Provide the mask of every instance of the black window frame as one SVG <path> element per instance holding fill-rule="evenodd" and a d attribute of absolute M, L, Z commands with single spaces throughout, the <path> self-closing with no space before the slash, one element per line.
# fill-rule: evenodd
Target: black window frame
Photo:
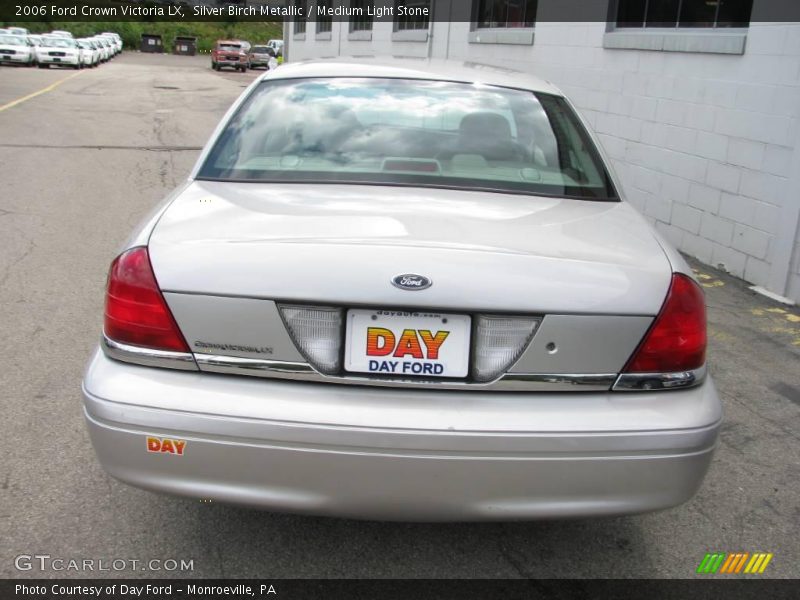
<path fill-rule="evenodd" d="M 293 26 L 293 31 L 294 35 L 305 35 L 307 28 L 307 15 L 303 14 L 307 7 L 306 0 L 293 0 L 293 5 L 303 12 L 298 12 L 303 16 L 298 16 L 295 20 Z"/>
<path fill-rule="evenodd" d="M 710 0 L 716 4 L 713 20 L 689 20 L 684 17 L 684 10 L 692 0 L 671 0 L 676 6 L 669 14 L 674 14 L 674 20 L 648 22 L 648 17 L 653 14 L 651 2 L 655 2 L 658 0 L 612 0 L 609 6 L 609 21 L 614 23 L 614 29 L 629 30 L 682 29 L 727 30 L 734 28 L 748 28 L 752 17 L 753 0 L 738 0 L 750 6 L 739 9 L 747 12 L 747 21 L 719 21 L 724 2 L 736 3 L 737 0 Z M 625 14 L 621 14 L 625 8 L 630 9 L 630 13 L 641 14 L 641 20 L 629 21 Z"/>
<path fill-rule="evenodd" d="M 349 33 L 360 32 L 371 32 L 373 29 L 373 15 L 366 15 L 366 8 L 368 4 L 372 5 L 372 0 L 350 0 L 350 8 L 362 8 L 362 14 L 358 16 L 352 14 L 349 19 Z"/>
<path fill-rule="evenodd" d="M 473 0 L 472 7 L 472 26 L 473 30 L 488 29 L 518 30 L 525 29 L 533 29 L 536 25 L 536 18 L 539 7 L 539 0 Z M 504 3 L 506 12 L 508 12 L 510 4 L 519 3 L 523 5 L 523 12 L 522 21 L 510 21 L 506 18 L 505 22 L 491 21 L 491 26 L 482 20 L 485 7 L 489 2 L 494 6 Z M 529 8 L 528 3 L 533 4 L 532 11 L 532 15 L 528 14 Z M 515 23 L 521 23 L 521 25 L 515 25 Z"/>
<path fill-rule="evenodd" d="M 406 31 L 429 31 L 433 11 L 433 0 L 395 0 L 394 7 L 393 32 Z M 428 7 L 429 16 L 425 17 L 407 16 L 398 16 L 397 9 L 399 5 L 403 5 L 409 8 L 417 8 Z"/>
<path fill-rule="evenodd" d="M 333 17 L 326 15 L 321 15 L 317 11 L 316 19 L 315 32 L 317 35 L 321 34 L 332 33 L 332 27 Z M 331 0 L 317 0 L 316 7 L 323 8 L 331 8 Z"/>

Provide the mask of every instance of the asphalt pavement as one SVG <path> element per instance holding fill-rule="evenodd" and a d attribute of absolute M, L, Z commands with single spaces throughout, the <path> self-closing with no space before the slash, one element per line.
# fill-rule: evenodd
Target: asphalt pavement
<path fill-rule="evenodd" d="M 0 577 L 430 577 L 692 577 L 706 551 L 775 553 L 764 577 L 799 577 L 800 548 L 800 312 L 752 293 L 744 283 L 705 266 L 695 265 L 707 293 L 710 327 L 709 364 L 725 406 L 725 424 L 715 459 L 700 493 L 689 503 L 669 511 L 621 518 L 489 524 L 379 523 L 276 514 L 154 494 L 129 487 L 107 476 L 96 461 L 83 421 L 80 391 L 81 373 L 101 331 L 104 284 L 108 265 L 136 223 L 187 174 L 218 119 L 256 74 L 211 71 L 208 57 L 156 56 L 130 53 L 96 69 L 79 71 L 0 67 L 0 332 L 2 336 L 0 470 Z M 143 571 L 140 566 L 101 572 L 99 561 L 193 560 L 193 571 Z M 18 555 L 94 561 L 95 570 L 19 569 Z"/>

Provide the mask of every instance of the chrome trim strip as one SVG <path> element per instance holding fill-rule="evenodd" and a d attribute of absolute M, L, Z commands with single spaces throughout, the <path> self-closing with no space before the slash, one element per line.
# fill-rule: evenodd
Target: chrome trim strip
<path fill-rule="evenodd" d="M 616 391 L 635 391 L 681 389 L 693 387 L 702 383 L 706 376 L 707 372 L 706 366 L 704 365 L 698 369 L 686 371 L 669 373 L 626 373 L 620 374 L 612 389 Z"/>
<path fill-rule="evenodd" d="M 230 374 L 237 374 L 264 377 L 301 379 L 305 376 L 317 377 L 319 375 L 308 363 L 282 361 L 195 353 L 194 357 L 201 371 Z"/>
<path fill-rule="evenodd" d="M 446 380 L 424 379 L 377 378 L 350 374 L 343 376 L 331 376 L 317 372 L 311 365 L 304 363 L 225 356 L 195 353 L 195 359 L 201 371 L 207 372 L 304 381 L 366 386 L 446 390 L 511 391 L 609 391 L 618 374 L 529 374 L 507 373 L 494 381 L 486 383 Z"/>
<path fill-rule="evenodd" d="M 512 391 L 517 390 L 521 391 L 528 390 L 537 391 L 541 390 L 552 391 L 608 391 L 617 377 L 617 373 L 605 374 L 534 374 L 506 373 L 498 381 L 502 383 L 504 388 Z"/>
<path fill-rule="evenodd" d="M 106 355 L 113 359 L 125 362 L 144 366 L 161 367 L 183 370 L 198 371 L 198 367 L 191 353 L 187 353 L 150 349 L 116 342 L 103 334 L 101 342 L 101 347 Z"/>

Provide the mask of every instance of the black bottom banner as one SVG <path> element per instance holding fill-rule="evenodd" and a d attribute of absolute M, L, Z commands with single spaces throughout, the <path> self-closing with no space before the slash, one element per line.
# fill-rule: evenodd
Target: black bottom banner
<path fill-rule="evenodd" d="M 91 598 L 105 600 L 140 598 L 151 600 L 184 599 L 290 599 L 359 600 L 363 599 L 398 600 L 429 598 L 438 600 L 459 599 L 561 599 L 568 600 L 614 598 L 697 600 L 753 598 L 774 600 L 797 598 L 800 587 L 796 580 L 749 579 L 745 580 L 720 579 L 710 580 L 532 580 L 323 580 L 315 579 L 293 580 L 286 579 L 264 580 L 181 580 L 177 579 L 151 580 L 56 580 L 52 579 L 10 580 L 0 580 L 0 596 L 3 600 L 32 599 L 81 600 Z"/>

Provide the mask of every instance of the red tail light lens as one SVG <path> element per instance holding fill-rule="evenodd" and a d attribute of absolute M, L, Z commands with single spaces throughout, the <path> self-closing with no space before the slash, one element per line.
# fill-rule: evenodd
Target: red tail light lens
<path fill-rule="evenodd" d="M 706 321 L 704 295 L 698 284 L 686 275 L 675 273 L 666 300 L 659 314 L 644 339 L 624 370 L 627 373 L 667 373 L 697 369 L 705 363 L 706 337 Z"/>
<path fill-rule="evenodd" d="M 147 249 L 143 247 L 135 247 L 125 252 L 113 261 L 108 278 L 105 309 L 104 332 L 106 336 L 116 342 L 154 349 L 181 352 L 190 352 L 188 347 L 160 291 L 152 269 Z"/>

